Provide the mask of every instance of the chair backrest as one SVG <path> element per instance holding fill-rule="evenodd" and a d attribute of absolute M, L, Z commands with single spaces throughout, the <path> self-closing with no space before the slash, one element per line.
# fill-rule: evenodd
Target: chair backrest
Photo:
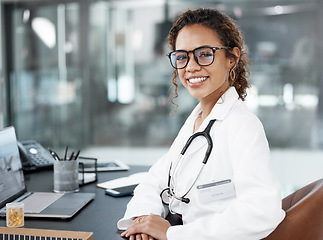
<path fill-rule="evenodd" d="M 270 235 L 262 240 L 323 240 L 323 178 L 305 186 L 283 199 L 282 206 L 286 213 L 286 217 Z"/>

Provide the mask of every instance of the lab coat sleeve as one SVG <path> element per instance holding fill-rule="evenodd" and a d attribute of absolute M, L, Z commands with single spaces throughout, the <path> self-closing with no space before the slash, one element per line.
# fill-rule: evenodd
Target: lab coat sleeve
<path fill-rule="evenodd" d="M 134 192 L 134 196 L 127 205 L 127 209 L 123 218 L 117 222 L 118 229 L 122 230 L 126 230 L 133 220 L 134 217 L 151 214 L 151 213 L 159 215 L 163 217 L 167 215 L 168 211 L 162 203 L 160 196 L 161 191 L 167 186 L 167 179 L 169 167 L 168 160 L 168 154 L 166 154 L 158 160 L 150 169 L 147 176 L 144 181 L 137 186 Z"/>
<path fill-rule="evenodd" d="M 236 193 L 236 198 L 228 208 L 222 212 L 215 213 L 206 217 L 199 217 L 195 221 L 179 226 L 170 227 L 167 232 L 167 240 L 188 239 L 194 239 L 205 240 L 209 239 L 218 240 L 234 240 L 238 239 L 249 240 L 258 240 L 263 238 L 270 234 L 284 218 L 285 214 L 281 207 L 281 202 L 280 187 L 270 167 L 270 154 L 268 145 L 262 125 L 258 119 L 253 117 L 245 119 L 238 118 L 240 124 L 228 124 L 228 134 L 227 143 L 230 154 L 230 161 L 232 162 L 235 187 Z"/>

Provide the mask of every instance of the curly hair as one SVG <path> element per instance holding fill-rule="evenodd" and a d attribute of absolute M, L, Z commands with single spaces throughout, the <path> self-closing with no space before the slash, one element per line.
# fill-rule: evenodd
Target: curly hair
<path fill-rule="evenodd" d="M 226 50 L 226 57 L 231 57 L 238 60 L 236 65 L 231 70 L 229 76 L 229 82 L 230 86 L 234 86 L 238 94 L 240 99 L 245 100 L 247 88 L 250 86 L 247 80 L 249 73 L 249 62 L 247 53 L 245 47 L 243 34 L 236 25 L 233 19 L 215 9 L 199 9 L 193 10 L 189 9 L 178 16 L 173 23 L 172 27 L 167 38 L 170 47 L 173 51 L 175 50 L 176 40 L 180 30 L 187 26 L 191 26 L 195 24 L 199 24 L 215 31 L 219 37 L 222 44 L 231 48 Z M 176 80 L 178 75 L 177 70 L 174 68 L 172 82 L 175 87 L 172 95 L 173 95 L 171 102 L 174 103 L 173 100 L 178 97 L 178 84 Z M 239 48 L 241 54 L 239 59 L 231 52 L 234 47 Z"/>

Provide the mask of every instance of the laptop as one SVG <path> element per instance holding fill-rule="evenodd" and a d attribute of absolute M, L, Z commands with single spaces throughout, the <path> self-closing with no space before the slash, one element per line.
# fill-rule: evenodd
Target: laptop
<path fill-rule="evenodd" d="M 14 127 L 10 126 L 0 131 L 0 216 L 6 216 L 5 204 L 11 202 L 24 202 L 24 216 L 29 217 L 58 218 L 67 219 L 73 216 L 95 197 L 95 193 L 65 193 L 43 192 L 27 192 L 25 184 L 24 175 L 17 145 L 17 141 Z"/>

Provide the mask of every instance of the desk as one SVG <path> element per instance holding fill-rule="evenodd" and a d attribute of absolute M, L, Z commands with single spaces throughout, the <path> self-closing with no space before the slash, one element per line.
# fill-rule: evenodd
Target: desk
<path fill-rule="evenodd" d="M 91 183 L 80 187 L 80 192 L 88 192 L 96 194 L 95 199 L 88 204 L 78 213 L 72 218 L 67 220 L 57 219 L 35 218 L 25 218 L 25 228 L 32 228 L 64 230 L 94 232 L 94 240 L 118 240 L 122 239 L 118 231 L 116 224 L 119 219 L 123 217 L 127 204 L 131 198 L 130 196 L 126 197 L 116 198 L 104 194 L 104 189 L 95 187 L 97 183 Z M 51 192 L 53 189 L 53 171 L 49 170 L 25 174 L 26 185 L 28 191 L 40 191 Z M 98 173 L 98 183 L 121 177 L 124 177 L 137 172 L 148 171 L 149 167 L 143 166 L 130 166 L 130 171 L 108 172 L 102 172 Z M 6 226 L 5 218 L 0 218 L 0 226 Z"/>

